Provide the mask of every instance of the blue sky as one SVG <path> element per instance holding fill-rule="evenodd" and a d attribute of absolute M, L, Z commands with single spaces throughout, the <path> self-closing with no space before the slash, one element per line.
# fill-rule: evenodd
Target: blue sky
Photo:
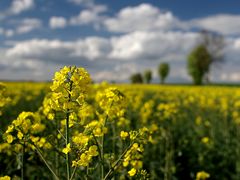
<path fill-rule="evenodd" d="M 93 79 L 97 81 L 105 80 L 126 82 L 131 74 L 149 69 L 153 71 L 155 81 L 158 81 L 156 68 L 160 62 L 168 62 L 172 68 L 167 82 L 191 82 L 186 70 L 186 56 L 199 41 L 198 30 L 205 29 L 222 34 L 225 38 L 225 63 L 219 68 L 212 68 L 211 79 L 217 82 L 240 82 L 240 75 L 238 71 L 240 64 L 240 1 L 230 0 L 211 1 L 207 0 L 197 1 L 184 0 L 180 1 L 166 0 L 151 0 L 147 1 L 135 0 L 128 1 L 124 0 L 109 1 L 105 0 L 0 0 L 0 79 L 21 80 L 48 80 L 52 78 L 54 72 L 64 65 L 75 65 L 85 67 L 91 74 Z"/>

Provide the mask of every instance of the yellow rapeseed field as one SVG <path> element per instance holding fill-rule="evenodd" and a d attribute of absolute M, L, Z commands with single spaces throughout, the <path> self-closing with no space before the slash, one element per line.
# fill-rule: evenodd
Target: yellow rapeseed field
<path fill-rule="evenodd" d="M 101 180 L 114 179 L 160 179 L 169 180 L 180 179 L 184 180 L 191 179 L 203 180 L 210 179 L 240 179 L 240 87 L 212 86 L 143 85 L 111 84 L 103 83 L 93 85 L 90 76 L 85 69 L 76 67 L 64 67 L 53 77 L 53 83 L 0 83 L 0 118 L 1 122 L 0 157 L 0 180 L 15 179 L 97 179 Z"/>

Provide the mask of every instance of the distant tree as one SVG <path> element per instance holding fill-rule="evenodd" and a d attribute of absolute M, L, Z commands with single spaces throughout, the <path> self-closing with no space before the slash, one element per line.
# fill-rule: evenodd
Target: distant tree
<path fill-rule="evenodd" d="M 200 45 L 196 47 L 195 47 L 189 55 L 188 57 L 187 66 L 189 75 L 192 77 L 193 83 L 197 85 L 201 85 L 203 81 L 204 76 L 209 72 L 209 68 L 211 63 L 211 56 L 207 49 L 204 45 Z"/>
<path fill-rule="evenodd" d="M 223 35 L 222 35 L 218 33 L 205 30 L 202 30 L 200 33 L 200 41 L 201 39 L 200 45 L 201 45 L 205 46 L 208 51 L 210 55 L 210 60 L 209 69 L 204 78 L 205 78 L 206 81 L 209 82 L 209 76 L 210 70 L 212 66 L 217 66 L 222 63 L 224 62 L 224 51 L 225 43 Z"/>
<path fill-rule="evenodd" d="M 170 68 L 168 63 L 161 63 L 160 65 L 159 63 L 158 72 L 160 79 L 161 83 L 164 84 L 165 80 L 169 73 Z"/>
<path fill-rule="evenodd" d="M 136 73 L 136 74 L 131 75 L 130 79 L 131 81 L 131 83 L 143 83 L 143 79 L 141 74 L 140 73 Z"/>
<path fill-rule="evenodd" d="M 144 79 L 145 83 L 150 83 L 152 79 L 152 71 L 150 70 L 145 70 L 144 75 Z"/>

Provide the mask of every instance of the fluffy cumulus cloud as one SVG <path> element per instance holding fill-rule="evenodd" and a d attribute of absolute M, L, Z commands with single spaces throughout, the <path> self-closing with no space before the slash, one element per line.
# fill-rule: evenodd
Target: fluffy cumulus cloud
<path fill-rule="evenodd" d="M 106 5 L 100 4 L 96 4 L 94 0 L 68 0 L 71 2 L 78 5 L 85 7 L 85 9 L 81 10 L 78 15 L 72 16 L 69 20 L 69 24 L 72 25 L 87 25 L 91 24 L 96 28 L 94 29 L 99 29 L 103 22 L 106 17 L 103 13 L 107 12 L 108 8 Z"/>
<path fill-rule="evenodd" d="M 34 0 L 13 0 L 10 8 L 9 9 L 9 13 L 14 14 L 18 14 L 22 12 L 23 11 L 25 11 L 32 8 L 34 5 Z"/>
<path fill-rule="evenodd" d="M 12 0 L 10 6 L 10 7 L 5 10 L 4 9 L 1 13 L 0 11 L 0 20 L 2 20 L 10 16 L 17 15 L 25 11 L 32 9 L 34 6 L 35 5 L 34 0 Z"/>
<path fill-rule="evenodd" d="M 171 12 L 167 11 L 165 12 L 160 10 L 156 7 L 153 6 L 149 4 L 143 4 L 133 7 L 127 7 L 122 9 L 115 17 L 106 19 L 104 23 L 106 27 L 109 31 L 116 32 L 129 32 L 143 30 L 150 30 L 154 29 L 163 30 L 169 30 L 182 25 L 181 24 L 180 22 Z"/>
<path fill-rule="evenodd" d="M 113 37 L 111 40 L 113 50 L 110 55 L 110 57 L 118 59 L 128 60 L 135 59 L 145 59 L 154 60 L 163 58 L 174 54 L 177 55 L 181 54 L 185 55 L 196 43 L 198 35 L 195 33 L 171 32 L 151 31 L 153 32 L 140 31 L 130 33 L 119 37 Z"/>
<path fill-rule="evenodd" d="M 236 15 L 220 14 L 221 15 L 216 15 L 198 19 L 195 19 L 189 22 L 188 21 L 188 26 L 191 27 L 196 27 L 204 29 L 206 29 L 224 34 L 225 35 L 240 35 L 240 15 Z"/>
<path fill-rule="evenodd" d="M 71 25 L 81 25 L 92 24 L 97 25 L 101 24 L 101 22 L 106 18 L 101 14 L 107 11 L 107 7 L 104 5 L 94 5 L 96 6 L 92 6 L 91 8 L 80 11 L 80 13 L 76 16 L 71 17 L 69 21 Z"/>
<path fill-rule="evenodd" d="M 137 6 L 130 7 L 126 7 L 122 9 L 113 17 L 109 17 L 105 19 L 103 23 L 108 31 L 113 32 L 121 32 L 125 33 L 130 32 L 142 30 L 148 31 L 149 30 L 158 30 L 167 31 L 176 29 L 186 31 L 186 30 L 190 31 L 193 29 L 205 29 L 217 32 L 226 35 L 240 35 L 240 15 L 221 14 L 189 20 L 180 20 L 169 11 L 164 11 L 150 4 L 143 3 Z"/>
<path fill-rule="evenodd" d="M 73 41 L 48 40 L 46 39 L 35 39 L 27 41 L 17 42 L 13 43 L 11 48 L 6 50 L 4 56 L 12 61 L 19 62 L 16 64 L 21 64 L 20 68 L 24 65 L 28 68 L 33 68 L 28 64 L 34 64 L 35 62 L 39 64 L 47 64 L 46 63 L 62 65 L 67 64 L 74 64 L 88 67 L 93 74 L 93 77 L 97 80 L 105 79 L 112 80 L 127 80 L 130 74 L 139 70 L 144 70 L 146 67 L 154 69 L 162 60 L 170 62 L 177 62 L 182 60 L 187 52 L 192 47 L 195 42 L 196 34 L 190 33 L 172 32 L 166 35 L 162 32 L 155 32 L 149 33 L 142 31 L 134 32 L 127 35 L 118 36 L 106 38 L 96 37 L 90 37 Z M 32 62 L 27 64 L 18 63 L 23 61 Z M 188 42 L 183 46 L 180 45 L 185 41 Z M 158 45 L 162 43 L 164 47 Z M 8 65 L 11 66 L 12 62 Z M 149 61 L 153 61 L 150 64 Z"/>
<path fill-rule="evenodd" d="M 196 33 L 192 33 L 172 32 L 167 33 L 159 32 L 150 32 L 138 31 L 125 35 L 112 37 L 108 38 L 94 37 L 88 37 L 84 39 L 80 39 L 76 41 L 62 41 L 58 40 L 36 39 L 25 41 L 15 43 L 12 48 L 8 49 L 7 56 L 13 56 L 17 58 L 23 58 L 46 59 L 46 61 L 50 58 L 48 57 L 56 56 L 56 60 L 61 58 L 63 54 L 67 54 L 64 56 L 73 57 L 83 57 L 88 60 L 107 59 L 111 60 L 112 59 L 128 61 L 138 60 L 139 62 L 141 59 L 156 60 L 165 57 L 172 57 L 171 60 L 175 60 L 173 54 L 181 54 L 185 55 L 194 45 L 196 43 L 197 35 Z"/>
<path fill-rule="evenodd" d="M 50 18 L 49 23 L 50 28 L 55 29 L 60 28 L 64 28 L 67 24 L 67 22 L 66 18 L 62 17 L 58 17 L 54 16 Z"/>
<path fill-rule="evenodd" d="M 107 59 L 107 57 L 110 52 L 112 48 L 110 43 L 108 39 L 97 37 L 90 37 L 83 40 L 79 40 L 75 42 L 72 43 L 72 46 L 73 52 L 71 55 L 75 57 L 84 57 L 88 59 L 89 60 L 103 59 Z"/>
<path fill-rule="evenodd" d="M 57 40 L 39 39 L 35 39 L 16 43 L 14 46 L 6 51 L 6 57 L 10 58 L 21 59 L 35 59 L 39 61 L 46 61 L 44 62 L 50 61 L 54 63 L 78 63 L 77 60 L 91 60 L 89 61 L 95 60 L 106 57 L 110 50 L 109 42 L 106 39 L 94 37 L 89 37 L 89 38 L 77 40 L 78 41 L 63 41 Z"/>
<path fill-rule="evenodd" d="M 0 19 L 3 19 L 9 16 L 16 15 L 17 15 L 25 11 L 29 10 L 33 8 L 35 4 L 34 5 L 34 0 L 12 0 L 10 7 L 6 10 L 0 13 Z"/>

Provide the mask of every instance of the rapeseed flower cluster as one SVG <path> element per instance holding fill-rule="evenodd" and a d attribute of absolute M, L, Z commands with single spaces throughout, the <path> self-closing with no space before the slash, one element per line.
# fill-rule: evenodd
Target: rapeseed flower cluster
<path fill-rule="evenodd" d="M 83 105 L 85 101 L 86 95 L 88 92 L 91 81 L 90 76 L 87 71 L 83 68 L 71 67 L 70 65 L 69 67 L 65 66 L 65 67 L 60 70 L 60 71 L 55 73 L 55 76 L 53 80 L 53 84 L 51 87 L 52 93 L 53 91 L 51 99 L 52 99 L 51 104 L 52 109 L 59 111 L 63 111 L 66 112 L 78 109 L 79 107 Z"/>
<path fill-rule="evenodd" d="M 36 114 L 31 112 L 22 112 L 17 118 L 17 119 L 12 121 L 12 122 L 8 127 L 4 135 L 5 139 L 8 144 L 19 145 L 23 145 L 21 144 L 28 143 L 25 145 L 27 145 L 33 149 L 35 149 L 34 145 L 40 147 L 49 149 L 50 147 L 51 149 L 51 145 L 49 142 L 48 143 L 44 137 L 40 137 L 39 134 L 45 130 L 45 126 L 41 121 L 40 117 Z"/>
<path fill-rule="evenodd" d="M 74 160 L 72 163 L 73 168 L 75 166 L 82 166 L 84 167 L 89 166 L 89 165 L 91 162 L 93 158 L 94 157 L 98 156 L 99 153 L 98 152 L 97 146 L 96 145 L 90 146 L 89 149 L 80 154 L 78 158 L 80 159 L 78 160 Z"/>
<path fill-rule="evenodd" d="M 99 91 L 96 96 L 96 100 L 99 105 L 99 106 L 110 119 L 115 118 L 123 117 L 126 110 L 126 99 L 124 95 L 117 88 L 113 87 L 109 87 L 103 91 Z"/>
<path fill-rule="evenodd" d="M 176 103 L 162 103 L 158 105 L 157 110 L 158 110 L 160 114 L 159 116 L 163 118 L 164 119 L 170 119 L 171 117 L 175 117 L 174 116 L 177 112 L 178 108 L 177 110 L 177 106 Z"/>

